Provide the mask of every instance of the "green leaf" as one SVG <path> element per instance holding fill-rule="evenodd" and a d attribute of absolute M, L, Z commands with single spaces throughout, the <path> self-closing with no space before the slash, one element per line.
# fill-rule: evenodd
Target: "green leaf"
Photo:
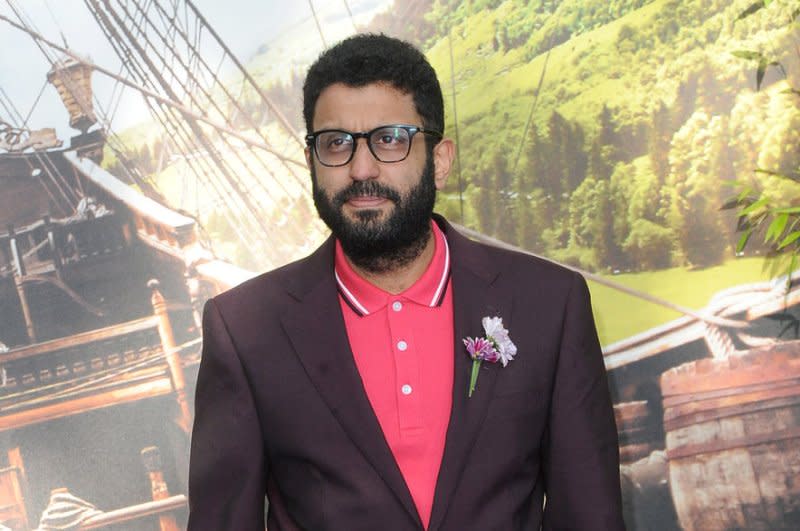
<path fill-rule="evenodd" d="M 761 61 L 761 60 L 765 59 L 763 55 L 760 52 L 747 50 L 740 50 L 731 52 L 732 55 L 739 58 L 747 60 Z"/>
<path fill-rule="evenodd" d="M 800 96 L 800 90 L 790 88 L 782 90 L 781 93 L 784 94 L 793 94 L 799 96 Z"/>
<path fill-rule="evenodd" d="M 731 198 L 726 201 L 720 206 L 720 210 L 729 210 L 735 208 L 739 206 L 741 202 L 738 198 Z"/>
<path fill-rule="evenodd" d="M 743 202 L 753 191 L 752 187 L 747 186 L 738 194 L 737 198 L 736 198 L 739 203 Z"/>
<path fill-rule="evenodd" d="M 768 198 L 761 198 L 740 211 L 740 215 L 745 216 L 753 213 L 762 208 L 768 204 Z"/>
<path fill-rule="evenodd" d="M 740 238 L 737 244 L 736 248 L 736 252 L 738 253 L 742 252 L 746 245 L 754 229 L 750 228 L 743 233 Z"/>
<path fill-rule="evenodd" d="M 765 74 L 768 64 L 765 58 L 760 58 L 758 66 L 756 76 L 757 91 L 759 90 Z"/>
<path fill-rule="evenodd" d="M 791 286 L 791 273 L 795 270 L 797 263 L 798 256 L 795 252 L 792 256 L 790 263 L 786 271 L 786 276 L 785 289 L 787 297 Z"/>
<path fill-rule="evenodd" d="M 783 234 L 789 219 L 789 215 L 784 213 L 776 216 L 775 217 L 770 224 L 765 234 L 765 242 L 777 242 L 778 238 Z"/>
<path fill-rule="evenodd" d="M 773 170 L 769 170 L 760 168 L 757 168 L 754 170 L 756 173 L 760 173 L 773 176 L 785 177 L 786 176 L 781 173 Z"/>
<path fill-rule="evenodd" d="M 736 18 L 736 21 L 741 20 L 757 12 L 766 6 L 766 1 L 762 0 L 751 5 Z"/>
<path fill-rule="evenodd" d="M 748 230 L 752 230 L 756 225 L 746 216 L 741 216 L 741 213 L 737 219 L 737 223 L 736 232 L 740 232 Z"/>
<path fill-rule="evenodd" d="M 781 208 L 778 208 L 774 210 L 775 215 L 776 214 L 800 214 L 800 207 L 785 207 Z"/>
<path fill-rule="evenodd" d="M 764 77 L 766 71 L 769 66 L 774 66 L 778 67 L 782 66 L 779 63 L 774 61 L 770 62 L 766 58 L 762 57 L 759 61 L 756 78 L 757 84 L 757 90 L 759 90 Z"/>
<path fill-rule="evenodd" d="M 777 247 L 777 250 L 781 250 L 792 244 L 800 239 L 800 231 L 795 231 L 787 235 L 780 243 Z"/>
<path fill-rule="evenodd" d="M 793 175 L 786 174 L 770 170 L 756 169 L 755 172 L 793 181 L 800 182 L 800 172 Z"/>

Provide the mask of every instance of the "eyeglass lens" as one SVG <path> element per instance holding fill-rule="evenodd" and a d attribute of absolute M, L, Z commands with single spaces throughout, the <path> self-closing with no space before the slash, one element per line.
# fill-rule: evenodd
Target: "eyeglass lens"
<path fill-rule="evenodd" d="M 388 126 L 371 131 L 367 137 L 367 142 L 370 150 L 377 159 L 382 162 L 398 162 L 407 157 L 410 149 L 411 136 L 406 128 Z M 353 134 L 342 131 L 326 131 L 318 134 L 316 138 L 316 147 L 317 155 L 321 163 L 332 166 L 347 164 L 354 152 L 357 145 Z"/>

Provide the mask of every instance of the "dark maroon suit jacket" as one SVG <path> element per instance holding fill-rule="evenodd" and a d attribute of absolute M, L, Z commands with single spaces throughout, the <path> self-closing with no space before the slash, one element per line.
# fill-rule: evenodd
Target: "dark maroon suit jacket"
<path fill-rule="evenodd" d="M 204 312 L 204 346 L 197 387 L 190 471 L 190 530 L 263 530 L 265 491 L 269 497 L 268 531 L 305 530 L 365 531 L 422 530 L 413 502 L 364 391 L 347 339 L 333 272 L 334 244 L 330 239 L 308 258 L 255 278 L 209 301 Z M 473 243 L 437 217 L 451 248 L 455 332 L 453 405 L 429 528 L 438 531 L 591 530 L 623 530 L 616 431 L 609 391 L 585 282 L 581 276 L 541 259 Z M 460 338 L 483 335 L 481 320 L 485 316 L 501 316 L 519 352 L 509 365 L 483 363 L 474 396 L 466 398 L 471 364 Z"/>

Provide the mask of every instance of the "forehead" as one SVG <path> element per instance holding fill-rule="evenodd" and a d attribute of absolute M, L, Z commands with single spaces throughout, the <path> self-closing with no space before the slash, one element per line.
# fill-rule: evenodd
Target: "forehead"
<path fill-rule="evenodd" d="M 353 131 L 368 130 L 380 125 L 391 124 L 400 124 L 421 125 L 421 119 L 416 110 L 412 95 L 385 83 L 376 83 L 358 87 L 353 87 L 337 83 L 327 87 L 321 92 L 314 109 L 313 126 L 314 130 L 329 128 L 339 128 Z"/>

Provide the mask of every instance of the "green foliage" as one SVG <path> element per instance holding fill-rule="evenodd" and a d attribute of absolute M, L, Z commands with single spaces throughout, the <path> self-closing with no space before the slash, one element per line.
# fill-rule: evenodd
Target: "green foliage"
<path fill-rule="evenodd" d="M 631 254 L 634 261 L 643 269 L 661 269 L 670 266 L 670 251 L 673 238 L 671 230 L 646 219 L 636 219 L 623 246 L 625 251 Z"/>
<path fill-rule="evenodd" d="M 719 212 L 725 182 L 749 172 L 756 160 L 779 160 L 782 170 L 797 157 L 797 150 L 777 150 L 761 140 L 778 136 L 785 147 L 798 131 L 789 113 L 773 112 L 778 99 L 791 97 L 780 84 L 780 69 L 768 66 L 761 80 L 761 93 L 754 93 L 756 78 L 748 74 L 748 64 L 730 54 L 730 50 L 760 50 L 765 56 L 785 63 L 792 36 L 782 30 L 772 6 L 762 14 L 734 23 L 741 9 L 726 0 L 668 0 L 610 2 L 594 0 L 475 2 L 436 2 L 428 19 L 438 28 L 426 51 L 442 80 L 448 114 L 453 97 L 458 100 L 460 150 L 467 190 L 466 222 L 494 236 L 544 254 L 598 270 L 637 270 L 670 265 L 708 267 L 734 255 L 734 216 Z M 495 181 L 498 154 L 507 159 L 509 190 Z M 532 28 L 523 44 L 513 42 L 514 26 Z M 499 227 L 502 220 L 515 220 L 517 229 Z M 455 136 L 452 120 L 446 133 Z"/>
<path fill-rule="evenodd" d="M 610 184 L 608 180 L 599 180 L 589 177 L 582 182 L 572 195 L 569 206 L 570 247 L 574 249 L 593 249 L 594 253 L 591 262 L 584 258 L 583 262 L 593 269 L 600 269 L 604 266 L 615 265 L 619 262 L 619 252 L 614 239 L 614 215 L 612 208 Z"/>
<path fill-rule="evenodd" d="M 761 240 L 772 256 L 787 257 L 780 272 L 786 275 L 787 289 L 790 281 L 790 275 L 797 265 L 800 254 L 800 181 L 800 133 L 800 113 L 797 106 L 800 101 L 800 91 L 782 62 L 768 58 L 776 54 L 773 49 L 768 51 L 752 50 L 737 50 L 730 53 L 737 58 L 756 63 L 756 90 L 761 90 L 768 67 L 775 67 L 790 86 L 781 92 L 790 118 L 783 127 L 772 129 L 766 136 L 758 161 L 760 168 L 755 170 L 756 174 L 768 177 L 760 183 L 739 183 L 738 194 L 723 205 L 723 209 L 736 209 L 738 218 L 737 230 L 741 233 L 737 245 L 737 252 L 743 251 L 750 243 L 754 234 L 761 234 Z M 800 3 L 763 0 L 752 4 L 737 17 L 737 22 L 751 17 L 774 4 L 773 9 L 788 8 L 794 9 L 783 21 L 786 27 L 795 31 L 800 28 Z M 786 59 L 796 64 L 800 57 L 800 50 L 797 50 L 797 57 Z"/>
<path fill-rule="evenodd" d="M 785 78 L 786 73 L 780 62 L 770 60 L 760 52 L 745 50 L 740 50 L 731 52 L 732 55 L 739 58 L 757 62 L 756 83 L 756 88 L 760 90 L 767 68 L 771 66 L 776 67 L 781 70 Z"/>
<path fill-rule="evenodd" d="M 673 137 L 670 159 L 671 172 L 667 182 L 670 191 L 668 223 L 675 229 L 676 246 L 683 251 L 682 257 L 687 265 L 705 267 L 721 262 L 728 245 L 723 220 L 717 212 L 722 199 L 719 180 L 731 180 L 727 135 L 727 121 L 721 117 L 712 117 L 702 111 L 697 111 Z"/>

